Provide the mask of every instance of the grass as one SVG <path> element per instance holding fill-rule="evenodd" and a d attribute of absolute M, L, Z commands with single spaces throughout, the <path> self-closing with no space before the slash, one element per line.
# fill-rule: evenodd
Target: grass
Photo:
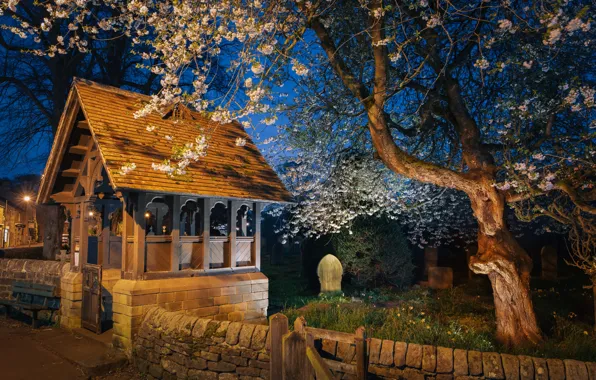
<path fill-rule="evenodd" d="M 351 289 L 345 290 L 347 295 L 319 297 L 309 290 L 307 281 L 299 276 L 299 265 L 291 264 L 274 268 L 264 265 L 264 271 L 270 278 L 270 302 L 274 312 L 281 310 L 290 319 L 290 325 L 297 316 L 304 316 L 310 326 L 345 332 L 352 332 L 361 325 L 366 327 L 368 335 L 376 338 L 475 350 L 529 355 L 541 357 L 596 361 L 596 337 L 592 325 L 591 291 L 583 290 L 579 283 L 563 284 L 553 287 L 551 283 L 535 283 L 533 295 L 534 304 L 541 328 L 545 334 L 545 342 L 539 346 L 531 348 L 510 348 L 501 346 L 495 339 L 495 322 L 493 301 L 490 287 L 483 279 L 449 290 L 434 291 L 423 287 L 402 291 L 389 288 L 367 292 Z"/>

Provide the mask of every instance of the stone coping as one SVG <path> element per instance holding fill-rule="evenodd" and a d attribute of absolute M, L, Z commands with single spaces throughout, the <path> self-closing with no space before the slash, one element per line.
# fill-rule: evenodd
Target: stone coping
<path fill-rule="evenodd" d="M 117 292 L 126 295 L 139 295 L 180 291 L 185 291 L 215 288 L 221 288 L 229 286 L 254 285 L 268 282 L 268 278 L 261 272 L 250 272 L 252 273 L 229 274 L 221 274 L 210 276 L 201 276 L 185 278 L 150 280 L 122 280 L 117 283 Z"/>
<path fill-rule="evenodd" d="M 8 259 L 0 258 L 0 273 L 8 272 L 19 273 L 27 273 L 31 274 L 33 273 L 42 274 L 48 276 L 53 276 L 60 277 L 69 271 L 69 264 L 57 261 L 47 260 L 19 259 Z"/>

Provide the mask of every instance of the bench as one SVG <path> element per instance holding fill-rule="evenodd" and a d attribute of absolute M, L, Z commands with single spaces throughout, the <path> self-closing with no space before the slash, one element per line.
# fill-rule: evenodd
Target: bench
<path fill-rule="evenodd" d="M 8 315 L 11 307 L 18 308 L 31 311 L 32 315 L 32 324 L 33 328 L 38 328 L 38 312 L 44 310 L 58 310 L 60 307 L 60 297 L 56 297 L 56 286 L 19 281 L 14 281 L 12 284 L 13 295 L 14 299 L 10 300 L 4 299 L 0 299 L 0 305 L 6 306 L 6 314 Z"/>

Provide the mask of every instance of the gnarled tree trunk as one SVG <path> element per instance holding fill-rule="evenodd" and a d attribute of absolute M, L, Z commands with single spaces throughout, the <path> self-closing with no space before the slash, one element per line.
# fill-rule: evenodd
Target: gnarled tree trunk
<path fill-rule="evenodd" d="M 518 243 L 507 228 L 503 216 L 505 204 L 502 196 L 492 188 L 485 187 L 481 192 L 469 194 L 474 213 L 479 223 L 478 242 L 478 250 L 475 256 L 470 257 L 469 267 L 477 274 L 487 274 L 492 285 L 496 314 L 497 340 L 506 346 L 515 346 L 539 343 L 542 338 L 537 323 L 532 303 L 530 285 L 530 275 L 532 267 L 532 260 L 522 247 Z"/>

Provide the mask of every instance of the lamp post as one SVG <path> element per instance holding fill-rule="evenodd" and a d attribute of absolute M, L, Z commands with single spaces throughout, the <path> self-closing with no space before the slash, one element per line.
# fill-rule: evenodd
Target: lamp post
<path fill-rule="evenodd" d="M 28 195 L 24 195 L 23 199 L 26 204 L 26 213 L 25 217 L 26 221 L 26 228 L 28 240 L 28 244 L 30 247 L 31 241 L 31 237 L 29 225 L 29 206 L 31 199 L 32 198 Z"/>

